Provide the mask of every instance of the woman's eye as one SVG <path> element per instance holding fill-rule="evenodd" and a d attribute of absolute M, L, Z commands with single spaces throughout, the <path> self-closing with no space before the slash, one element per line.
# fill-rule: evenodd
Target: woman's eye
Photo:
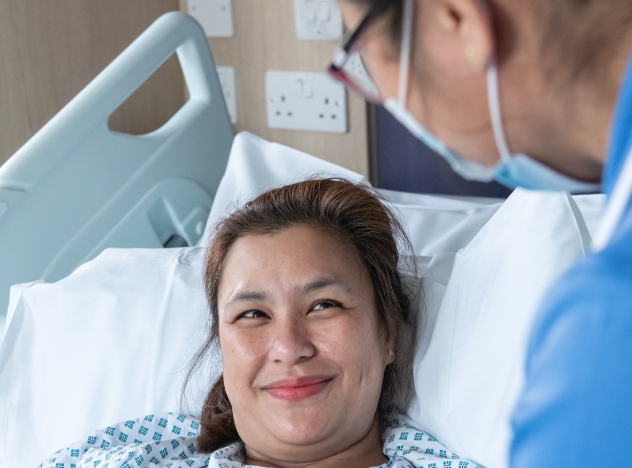
<path fill-rule="evenodd" d="M 313 310 L 324 310 L 322 309 L 341 307 L 341 304 L 333 301 L 319 301 L 321 302 L 316 303 L 312 309 Z"/>
<path fill-rule="evenodd" d="M 257 318 L 263 318 L 267 316 L 264 312 L 257 310 L 251 310 L 246 312 L 245 312 L 240 315 L 239 318 L 246 318 L 250 319 Z"/>

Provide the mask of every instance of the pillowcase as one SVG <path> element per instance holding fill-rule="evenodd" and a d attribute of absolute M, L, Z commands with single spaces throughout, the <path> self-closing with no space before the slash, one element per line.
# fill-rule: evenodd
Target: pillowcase
<path fill-rule="evenodd" d="M 310 177 L 340 177 L 359 183 L 369 185 L 368 181 L 361 175 L 342 167 L 280 144 L 268 142 L 248 132 L 240 132 L 234 139 L 225 173 L 218 188 L 204 233 L 199 243 L 207 243 L 218 220 L 229 214 L 233 208 L 268 190 L 303 180 Z"/>
<path fill-rule="evenodd" d="M 543 295 L 572 262 L 583 256 L 590 241 L 583 221 L 571 197 L 563 193 L 531 192 L 519 189 L 515 191 L 468 245 L 458 253 L 441 300 L 430 303 L 427 311 L 431 325 L 422 331 L 414 362 L 414 378 L 417 400 L 409 412 L 414 421 L 461 457 L 490 468 L 506 467 L 511 436 L 510 417 L 524 380 L 523 371 L 530 329 Z"/>
<path fill-rule="evenodd" d="M 236 206 L 270 189 L 313 177 L 341 177 L 359 183 L 369 185 L 368 181 L 361 175 L 336 165 L 291 148 L 264 140 L 248 132 L 242 132 L 235 137 L 228 163 L 213 204 L 202 239 L 207 243 L 218 220 L 226 216 Z M 416 255 L 432 257 L 437 252 L 455 252 L 467 245 L 501 205 L 501 201 L 481 203 L 433 196 L 379 190 L 394 211 L 400 214 L 411 235 Z"/>

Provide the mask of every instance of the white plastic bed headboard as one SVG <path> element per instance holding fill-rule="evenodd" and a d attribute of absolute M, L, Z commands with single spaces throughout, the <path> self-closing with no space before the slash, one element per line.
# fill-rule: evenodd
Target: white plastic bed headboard
<path fill-rule="evenodd" d="M 187 14 L 172 12 L 162 16 L 150 27 L 0 168 L 0 318 L 6 313 L 10 285 L 35 280 L 55 281 L 69 274 L 82 263 L 94 257 L 107 247 L 161 247 L 167 243 L 194 244 L 202 234 L 213 198 L 225 169 L 233 138 L 232 129 L 206 37 L 199 25 Z M 108 127 L 108 117 L 176 51 L 191 98 L 162 128 L 146 135 L 135 136 L 113 132 Z"/>

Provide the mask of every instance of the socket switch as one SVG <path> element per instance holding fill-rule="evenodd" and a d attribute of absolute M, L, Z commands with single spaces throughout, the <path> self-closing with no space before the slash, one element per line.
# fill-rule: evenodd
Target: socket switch
<path fill-rule="evenodd" d="M 341 14 L 338 6 L 335 0 L 294 0 L 295 21 L 298 38 L 305 40 L 321 40 L 336 41 L 341 39 L 343 35 L 343 24 Z"/>
<path fill-rule="evenodd" d="M 200 23 L 208 37 L 232 37 L 234 34 L 231 0 L 187 0 L 187 11 L 192 16 Z"/>
<path fill-rule="evenodd" d="M 343 133 L 347 132 L 347 118 L 346 91 L 343 85 L 335 81 L 325 74 L 321 73 L 286 71 L 275 71 L 271 70 L 266 73 L 267 124 L 270 128 L 319 131 L 324 132 Z"/>

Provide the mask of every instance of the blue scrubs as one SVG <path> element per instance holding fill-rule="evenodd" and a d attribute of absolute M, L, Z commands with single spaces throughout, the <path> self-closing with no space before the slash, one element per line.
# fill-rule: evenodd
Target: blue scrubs
<path fill-rule="evenodd" d="M 512 444 L 510 467 L 515 468 L 556 467 L 615 467 L 632 466 L 632 204 L 630 202 L 609 246 L 575 265 L 550 291 L 532 331 L 526 367 L 526 385 L 513 416 L 514 439 Z M 607 194 L 611 194 L 624 162 L 632 146 L 632 57 L 618 99 L 604 177 L 604 187 Z"/>

